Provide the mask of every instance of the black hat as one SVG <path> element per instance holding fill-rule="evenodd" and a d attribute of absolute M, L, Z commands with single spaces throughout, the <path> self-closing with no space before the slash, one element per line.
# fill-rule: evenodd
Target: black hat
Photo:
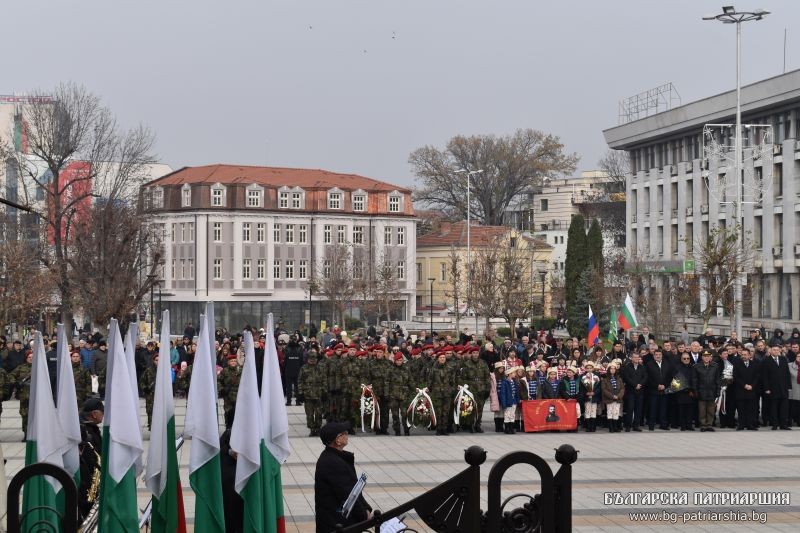
<path fill-rule="evenodd" d="M 322 427 L 319 431 L 319 435 L 322 443 L 326 446 L 335 440 L 336 437 L 342 433 L 347 432 L 350 428 L 350 424 L 346 423 L 333 422 L 329 422 Z"/>
<path fill-rule="evenodd" d="M 83 412 L 88 413 L 97 410 L 104 412 L 104 406 L 101 400 L 93 397 L 86 400 L 83 406 Z"/>

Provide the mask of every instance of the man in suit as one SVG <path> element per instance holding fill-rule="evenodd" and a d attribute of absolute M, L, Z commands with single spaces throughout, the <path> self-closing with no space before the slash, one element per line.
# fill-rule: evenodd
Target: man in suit
<path fill-rule="evenodd" d="M 769 398 L 770 410 L 770 419 L 772 426 L 772 430 L 782 429 L 789 430 L 788 399 L 791 381 L 787 358 L 781 354 L 781 346 L 771 346 L 769 356 L 765 358 L 762 364 L 762 389 L 765 396 Z"/>
<path fill-rule="evenodd" d="M 757 404 L 759 392 L 760 375 L 758 365 L 752 358 L 751 349 L 744 347 L 741 352 L 738 362 L 734 366 L 733 377 L 734 381 L 733 385 L 736 392 L 736 400 L 738 417 L 737 432 L 746 429 L 754 431 L 758 430 L 757 411 Z"/>
<path fill-rule="evenodd" d="M 631 428 L 635 431 L 641 431 L 640 425 L 642 424 L 644 402 L 645 388 L 647 381 L 647 372 L 642 364 L 640 355 L 634 352 L 631 356 L 630 361 L 623 368 L 622 375 L 626 389 L 624 397 L 624 406 L 625 412 L 624 423 L 626 432 L 630 432 Z"/>
<path fill-rule="evenodd" d="M 670 364 L 663 357 L 663 352 L 661 348 L 656 348 L 653 353 L 653 359 L 646 365 L 649 405 L 648 429 L 653 432 L 656 424 L 663 430 L 669 430 L 669 425 L 667 417 L 667 401 L 666 392 L 670 385 L 674 373 Z"/>

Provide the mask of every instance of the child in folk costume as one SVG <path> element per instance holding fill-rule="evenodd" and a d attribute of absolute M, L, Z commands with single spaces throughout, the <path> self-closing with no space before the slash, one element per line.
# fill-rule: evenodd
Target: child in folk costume
<path fill-rule="evenodd" d="M 540 361 L 542 362 L 537 362 L 536 367 L 537 368 L 536 375 L 539 382 L 540 387 L 543 387 L 547 379 L 547 370 L 550 364 L 546 361 Z"/>
<path fill-rule="evenodd" d="M 574 366 L 568 366 L 565 370 L 565 376 L 561 381 L 559 387 L 558 397 L 564 399 L 571 400 L 576 400 L 576 419 L 580 420 L 581 414 L 580 389 L 580 383 L 578 379 L 578 369 Z"/>
<path fill-rule="evenodd" d="M 505 377 L 505 364 L 503 361 L 499 361 L 494 364 L 494 370 L 490 377 L 490 408 L 494 415 L 495 431 L 499 433 L 503 432 L 503 411 L 500 405 L 498 394 L 499 392 L 499 386 Z"/>
<path fill-rule="evenodd" d="M 498 398 L 500 406 L 503 410 L 504 433 L 508 434 L 515 434 L 515 427 L 517 406 L 520 401 L 519 389 L 517 383 L 514 378 L 517 367 L 513 367 L 506 372 L 505 378 L 499 383 Z"/>
<path fill-rule="evenodd" d="M 584 402 L 584 426 L 587 432 L 595 432 L 596 426 L 597 406 L 600 402 L 602 393 L 601 389 L 599 376 L 595 374 L 595 364 L 591 361 L 586 361 L 584 365 L 585 374 L 580 378 L 581 391 Z"/>
<path fill-rule="evenodd" d="M 541 398 L 541 389 L 539 380 L 536 374 L 536 368 L 533 362 L 527 368 L 527 399 L 532 400 L 537 400 Z"/>
<path fill-rule="evenodd" d="M 558 356 L 557 362 L 557 366 L 558 378 L 561 379 L 566 375 L 567 366 L 566 362 L 566 358 L 563 354 Z"/>
<path fill-rule="evenodd" d="M 541 391 L 543 399 L 554 399 L 558 398 L 558 393 L 560 382 L 557 376 L 557 369 L 553 367 L 547 370 L 547 379 L 543 385 Z"/>
<path fill-rule="evenodd" d="M 517 431 L 524 432 L 521 401 L 523 400 L 529 400 L 529 391 L 528 382 L 524 366 L 516 366 L 516 376 L 515 380 L 518 386 L 520 400 L 516 412 L 515 426 Z"/>
<path fill-rule="evenodd" d="M 621 363 L 618 358 L 608 364 L 605 377 L 601 381 L 602 400 L 606 407 L 609 431 L 611 433 L 616 432 L 620 432 L 620 418 L 622 402 L 625 392 L 625 386 L 619 371 Z"/>

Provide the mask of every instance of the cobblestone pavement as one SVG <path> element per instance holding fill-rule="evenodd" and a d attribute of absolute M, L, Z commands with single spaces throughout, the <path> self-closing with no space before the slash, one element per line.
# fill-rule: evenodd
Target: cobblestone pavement
<path fill-rule="evenodd" d="M 715 433 L 664 431 L 610 434 L 599 427 L 597 433 L 531 434 L 504 435 L 494 433 L 491 415 L 485 417 L 484 434 L 457 434 L 440 438 L 423 429 L 414 429 L 410 437 L 363 435 L 352 436 L 348 449 L 355 453 L 357 471 L 368 473 L 367 498 L 375 508 L 388 510 L 439 484 L 464 469 L 463 450 L 474 443 L 486 449 L 489 458 L 481 470 L 482 485 L 481 508 L 486 509 L 486 481 L 492 463 L 508 452 L 525 449 L 541 455 L 555 471 L 554 449 L 567 442 L 581 452 L 573 470 L 573 529 L 578 532 L 601 531 L 796 531 L 800 520 L 800 430 L 744 432 L 718 429 Z M 283 469 L 285 511 L 288 533 L 314 532 L 313 477 L 316 459 L 322 447 L 318 438 L 308 438 L 302 407 L 288 407 L 293 453 Z M 17 401 L 4 402 L 0 436 L 8 480 L 24 465 L 24 449 Z M 790 493 L 789 506 L 737 506 L 693 505 L 694 493 L 764 491 Z M 617 505 L 605 505 L 605 493 L 687 492 L 688 506 L 632 505 L 630 501 Z M 540 483 L 533 467 L 520 465 L 507 472 L 503 482 L 503 498 L 516 493 L 537 493 Z M 765 522 L 708 520 L 683 524 L 683 514 L 702 510 L 710 512 L 735 511 L 752 518 L 754 509 Z M 188 463 L 190 442 L 179 453 L 187 519 L 193 523 L 194 497 L 188 485 Z M 182 431 L 186 400 L 176 400 L 176 430 Z M 150 498 L 143 483 L 139 483 L 139 502 L 142 509 Z M 631 517 L 630 513 L 654 513 L 659 517 Z M 419 531 L 427 531 L 423 524 L 416 523 Z M 144 419 L 144 401 L 139 414 Z M 408 523 L 416 522 L 412 514 Z"/>

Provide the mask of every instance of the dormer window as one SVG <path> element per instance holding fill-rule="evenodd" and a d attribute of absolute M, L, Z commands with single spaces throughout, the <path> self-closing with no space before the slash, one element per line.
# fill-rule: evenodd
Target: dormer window
<path fill-rule="evenodd" d="M 342 209 L 343 192 L 337 191 L 335 192 L 328 192 L 328 209 L 333 209 L 337 210 Z"/>
<path fill-rule="evenodd" d="M 295 187 L 291 188 L 287 187 L 281 187 L 278 191 L 278 207 L 281 209 L 302 209 L 304 206 L 304 191 L 299 187 Z"/>
<path fill-rule="evenodd" d="M 289 206 L 289 199 L 290 193 L 287 191 L 280 191 L 279 194 L 279 208 L 283 209 L 287 209 Z"/>
<path fill-rule="evenodd" d="M 152 190 L 152 208 L 163 208 L 163 188 L 159 187 L 154 187 Z"/>
<path fill-rule="evenodd" d="M 394 193 L 389 195 L 388 200 L 388 211 L 391 213 L 397 213 L 401 212 L 402 208 L 402 196 Z"/>
<path fill-rule="evenodd" d="M 262 206 L 263 202 L 263 196 L 264 192 L 262 187 L 256 185 L 252 185 L 247 187 L 247 207 L 252 208 L 258 208 Z"/>
<path fill-rule="evenodd" d="M 300 209 L 302 206 L 302 193 L 300 192 L 292 192 L 291 195 L 291 205 L 292 209 Z"/>
<path fill-rule="evenodd" d="M 185 184 L 182 188 L 181 191 L 182 203 L 182 207 L 191 207 L 191 187 L 189 184 Z"/>
<path fill-rule="evenodd" d="M 364 212 L 367 204 L 367 194 L 362 190 L 357 190 L 352 193 L 352 207 L 354 212 Z"/>
<path fill-rule="evenodd" d="M 225 205 L 225 196 L 226 190 L 221 184 L 217 184 L 211 187 L 211 205 L 217 207 Z"/>

